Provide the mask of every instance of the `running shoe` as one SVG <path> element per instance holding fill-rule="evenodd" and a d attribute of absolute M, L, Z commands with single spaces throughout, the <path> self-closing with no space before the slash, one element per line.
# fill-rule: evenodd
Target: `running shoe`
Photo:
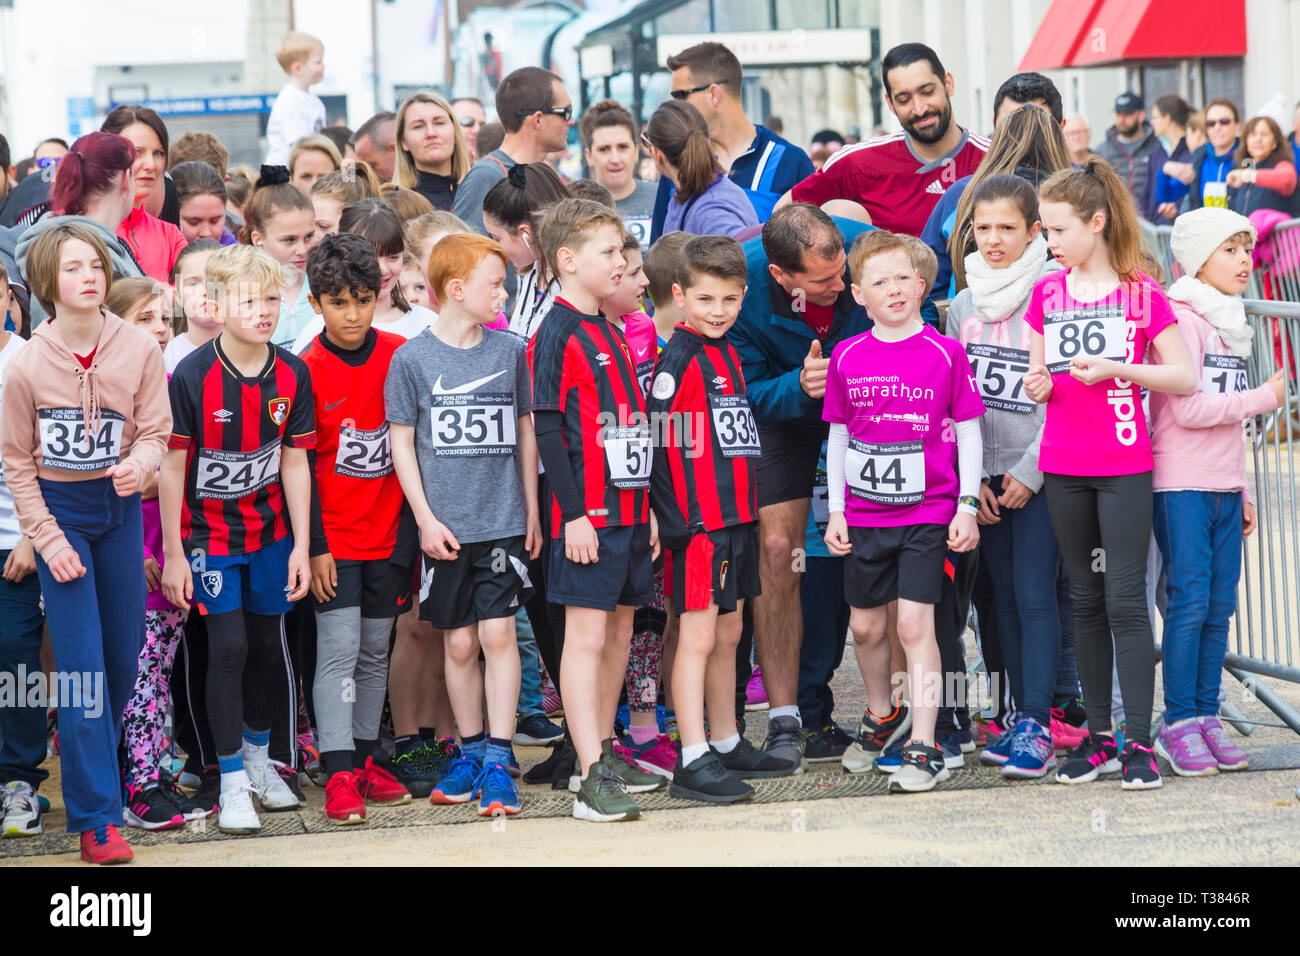
<path fill-rule="evenodd" d="M 433 788 L 429 800 L 433 805 L 447 805 L 468 803 L 475 795 L 475 783 L 483 768 L 471 759 L 457 757 L 448 765 L 437 786 Z"/>
<path fill-rule="evenodd" d="M 1046 775 L 1057 763 L 1053 746 L 1053 739 L 1039 723 L 1031 718 L 1023 718 L 1016 725 L 1011 734 L 1011 750 L 1008 758 L 1002 765 L 1001 773 L 1003 777 L 1022 779 L 1037 779 Z"/>
<path fill-rule="evenodd" d="M 756 791 L 736 774 L 724 766 L 717 751 L 711 749 L 684 767 L 679 760 L 673 770 L 672 783 L 669 789 L 670 796 L 710 803 L 723 804 L 739 802 L 752 799 Z"/>
<path fill-rule="evenodd" d="M 616 776 L 602 760 L 592 764 L 585 780 L 581 779 L 572 811 L 574 818 L 592 822 L 614 822 L 639 819 L 640 807 L 628 794 Z"/>
<path fill-rule="evenodd" d="M 844 770 L 851 773 L 862 773 L 872 768 L 873 760 L 896 742 L 903 741 L 911 728 L 912 716 L 910 710 L 905 704 L 899 703 L 887 717 L 879 718 L 865 711 L 858 729 L 858 740 L 847 747 L 841 762 Z"/>
<path fill-rule="evenodd" d="M 169 773 L 165 769 L 160 772 L 159 785 L 170 800 L 187 822 L 205 818 L 215 812 L 215 803 L 207 804 L 196 798 L 191 798 L 183 792 Z"/>
<path fill-rule="evenodd" d="M 1189 777 L 1215 775 L 1218 771 L 1218 761 L 1210 750 L 1202 733 L 1201 725 L 1195 716 L 1170 723 L 1162 722 L 1154 746 L 1155 753 L 1164 758 L 1177 775 Z"/>
<path fill-rule="evenodd" d="M 272 759 L 268 763 L 274 767 L 284 784 L 300 804 L 305 804 L 306 800 L 300 779 L 301 775 L 288 765 Z"/>
<path fill-rule="evenodd" d="M 1010 728 L 1002 722 L 995 719 L 988 719 L 976 717 L 972 726 L 972 731 L 977 743 L 981 747 L 986 747 L 1003 736 Z"/>
<path fill-rule="evenodd" d="M 630 759 L 614 751 L 612 739 L 607 739 L 602 742 L 602 753 L 601 762 L 614 776 L 629 794 L 654 791 L 664 789 L 669 782 L 665 777 L 645 771 Z"/>
<path fill-rule="evenodd" d="M 680 733 L 675 710 L 665 708 L 660 723 L 662 732 L 669 736 L 676 744 L 680 745 Z"/>
<path fill-rule="evenodd" d="M 839 762 L 848 748 L 853 743 L 853 739 L 833 721 L 825 726 L 807 733 L 804 751 L 804 761 L 809 764 L 818 763 Z"/>
<path fill-rule="evenodd" d="M 944 754 L 937 748 L 918 741 L 912 741 L 905 745 L 902 752 L 902 766 L 889 778 L 889 789 L 890 793 L 901 792 L 923 792 L 932 789 L 936 784 L 949 778 L 950 772 L 944 765 Z"/>
<path fill-rule="evenodd" d="M 554 718 L 563 716 L 563 705 L 560 697 L 554 692 L 544 693 L 542 700 L 542 707 L 547 717 Z"/>
<path fill-rule="evenodd" d="M 269 812 L 278 812 L 296 809 L 300 802 L 279 770 L 274 761 L 268 761 L 257 768 L 245 761 L 244 768 L 250 782 L 251 789 L 257 794 L 263 810 Z M 291 774 L 296 784 L 296 772 L 289 770 Z"/>
<path fill-rule="evenodd" d="M 943 755 L 944 766 L 946 770 L 964 769 L 964 756 L 955 731 L 941 740 L 937 740 L 935 745 Z"/>
<path fill-rule="evenodd" d="M 891 744 L 878 756 L 872 759 L 870 769 L 883 774 L 892 774 L 898 771 L 902 765 L 904 743 L 901 739 Z"/>
<path fill-rule="evenodd" d="M 186 820 L 179 810 L 171 801 L 159 784 L 155 783 L 143 789 L 127 784 L 127 800 L 123 810 L 123 818 L 126 825 L 145 830 L 169 830 L 184 827 Z"/>
<path fill-rule="evenodd" d="M 794 775 L 802 772 L 802 767 L 778 755 L 778 751 L 772 751 L 756 748 L 749 740 L 742 736 L 736 746 L 729 752 L 723 753 L 714 749 L 723 767 L 741 779 L 771 778 Z"/>
<path fill-rule="evenodd" d="M 424 741 L 419 741 L 411 748 L 403 752 L 395 753 L 389 764 L 389 768 L 393 775 L 414 797 L 427 798 L 440 778 L 433 751 Z"/>
<path fill-rule="evenodd" d="M 552 749 L 546 758 L 523 774 L 524 782 L 534 784 L 554 783 L 557 777 L 562 777 L 561 785 L 554 789 L 563 789 L 569 778 L 569 772 L 575 764 L 575 754 L 571 741 L 566 738 L 560 745 Z"/>
<path fill-rule="evenodd" d="M 760 775 L 765 776 L 780 776 L 803 773 L 803 763 L 805 739 L 801 724 L 798 718 L 791 716 L 783 716 L 769 719 L 767 736 L 763 745 L 762 751 L 772 758 L 790 766 L 784 773 L 778 772 L 775 765 L 768 766 L 769 772 Z M 735 769 L 729 762 L 735 751 L 723 757 L 724 766 Z M 743 747 L 745 740 L 742 732 L 741 739 Z"/>
<path fill-rule="evenodd" d="M 109 865 L 130 862 L 133 858 L 133 853 L 115 825 L 109 824 L 82 832 L 80 840 L 81 859 L 88 863 Z"/>
<path fill-rule="evenodd" d="M 218 766 L 212 765 L 203 768 L 194 798 L 199 805 L 212 807 L 214 812 L 218 808 L 220 792 L 220 771 Z"/>
<path fill-rule="evenodd" d="M 522 770 L 513 749 L 513 745 L 508 746 L 507 760 L 505 768 L 510 776 L 515 779 L 519 779 L 522 775 Z"/>
<path fill-rule="evenodd" d="M 371 803 L 384 806 L 403 805 L 411 802 L 412 796 L 409 790 L 389 771 L 375 763 L 373 756 L 368 756 L 364 768 L 354 769 L 353 780 L 360 797 Z"/>
<path fill-rule="evenodd" d="M 1101 775 L 1107 775 L 1120 772 L 1122 768 L 1114 738 L 1109 735 L 1090 735 L 1069 755 L 1056 774 L 1055 779 L 1059 782 L 1069 784 L 1087 783 L 1095 780 Z"/>
<path fill-rule="evenodd" d="M 331 824 L 345 825 L 364 823 L 366 816 L 366 808 L 364 799 L 358 789 L 356 777 L 351 772 L 341 772 L 332 775 L 326 783 L 326 796 L 324 808 L 324 815 Z"/>
<path fill-rule="evenodd" d="M 964 754 L 974 753 L 977 748 L 970 726 L 960 727 L 954 732 L 961 751 Z"/>
<path fill-rule="evenodd" d="M 16 780 L 8 782 L 0 792 L 2 796 L 3 822 L 0 829 L 4 838 L 32 836 L 42 833 L 44 828 L 42 803 L 29 782 Z"/>
<path fill-rule="evenodd" d="M 1071 723 L 1066 719 L 1065 712 L 1059 708 L 1053 708 L 1050 713 L 1050 737 L 1056 753 L 1067 753 L 1080 745 L 1087 734 L 1086 729 Z"/>
<path fill-rule="evenodd" d="M 452 738 L 440 738 L 428 746 L 431 752 L 433 764 L 439 775 L 445 773 L 450 764 L 462 757 L 461 749 Z"/>
<path fill-rule="evenodd" d="M 625 743 L 614 745 L 615 752 L 630 760 L 644 771 L 662 776 L 669 780 L 673 779 L 674 768 L 678 762 L 680 753 L 679 748 L 664 734 L 660 734 L 654 739 L 643 744 L 635 744 L 628 739 Z"/>
<path fill-rule="evenodd" d="M 1085 708 L 1081 699 L 1076 696 L 1058 705 L 1058 709 L 1062 710 L 1065 722 L 1077 728 L 1086 728 L 1087 717 Z"/>
<path fill-rule="evenodd" d="M 521 810 L 519 792 L 510 774 L 502 765 L 498 763 L 484 769 L 475 784 L 475 790 L 480 796 L 479 816 L 492 816 L 498 812 L 508 815 L 517 815 Z"/>
<path fill-rule="evenodd" d="M 984 749 L 980 752 L 979 759 L 982 764 L 999 766 L 1003 765 L 1009 760 L 1014 743 L 1014 731 L 1009 729 L 996 739 L 987 743 Z"/>
<path fill-rule="evenodd" d="M 221 792 L 219 800 L 218 827 L 222 832 L 239 833 L 255 833 L 261 829 L 261 823 L 254 809 L 250 788 L 241 785 Z"/>
<path fill-rule="evenodd" d="M 1220 771 L 1230 772 L 1245 769 L 1250 761 L 1248 755 L 1234 744 L 1227 734 L 1218 716 L 1206 716 L 1198 718 L 1207 747 L 1216 760 Z"/>
<path fill-rule="evenodd" d="M 564 733 L 563 729 L 540 714 L 535 714 L 518 721 L 512 740 L 513 744 L 521 746 L 555 746 L 563 740 Z"/>
<path fill-rule="evenodd" d="M 1130 741 L 1127 745 L 1122 758 L 1123 768 L 1122 790 L 1144 790 L 1161 788 L 1163 784 L 1152 748 Z"/>
<path fill-rule="evenodd" d="M 328 777 L 320 763 L 319 754 L 314 742 L 314 738 L 311 733 L 297 735 L 298 755 L 298 765 L 300 769 L 300 777 L 305 776 L 313 785 L 324 788 L 328 781 Z M 300 779 L 300 784 L 304 782 Z"/>
<path fill-rule="evenodd" d="M 755 665 L 746 687 L 745 711 L 766 711 L 770 706 L 762 677 L 761 666 Z"/>

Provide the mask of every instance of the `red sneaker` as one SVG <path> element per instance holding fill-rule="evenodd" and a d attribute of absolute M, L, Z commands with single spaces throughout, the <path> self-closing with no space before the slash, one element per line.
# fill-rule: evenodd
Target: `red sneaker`
<path fill-rule="evenodd" d="M 114 864 L 130 862 L 133 858 L 133 853 L 115 825 L 109 824 L 82 832 L 80 845 L 82 861 L 90 863 L 99 864 Z"/>
<path fill-rule="evenodd" d="M 355 771 L 356 784 L 360 795 L 370 802 L 380 805 L 397 805 L 409 803 L 412 799 L 409 790 L 403 785 L 388 771 L 374 763 L 373 757 L 367 757 L 366 766 Z"/>
<path fill-rule="evenodd" d="M 366 814 L 365 804 L 358 789 L 357 780 L 352 773 L 343 772 L 332 775 L 327 782 L 324 814 L 331 823 L 343 825 L 365 822 Z"/>

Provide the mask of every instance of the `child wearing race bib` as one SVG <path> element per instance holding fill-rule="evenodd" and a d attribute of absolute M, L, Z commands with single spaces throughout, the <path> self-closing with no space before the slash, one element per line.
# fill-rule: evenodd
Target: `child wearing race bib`
<path fill-rule="evenodd" d="M 754 791 L 742 778 L 789 776 L 801 769 L 754 747 L 735 730 L 736 649 L 740 639 L 744 601 L 760 593 L 755 458 L 762 453 L 737 354 L 725 335 L 739 314 L 746 287 L 746 263 L 738 242 L 722 236 L 693 237 L 686 245 L 672 295 L 686 318 L 657 360 L 647 411 L 659 434 L 652 473 L 652 501 L 665 542 L 672 551 L 673 597 L 679 620 L 678 644 L 673 667 L 674 699 L 682 748 L 672 772 L 671 795 L 714 803 L 732 803 L 752 798 Z M 706 707 L 713 737 L 711 745 L 705 730 Z"/>
<path fill-rule="evenodd" d="M 240 240 L 266 252 L 282 267 L 283 285 L 280 296 L 280 314 L 272 344 L 285 345 L 292 343 L 313 314 L 307 302 L 306 258 L 322 236 L 316 231 L 314 207 L 306 192 L 290 182 L 289 172 L 285 167 L 263 165 L 257 182 L 243 210 L 245 225 L 239 235 Z"/>
<path fill-rule="evenodd" d="M 441 308 L 436 323 L 402 347 L 394 357 L 384 390 L 396 471 L 419 528 L 423 560 L 419 597 L 421 618 L 444 632 L 446 685 L 461 738 L 461 756 L 449 764 L 429 796 L 432 804 L 461 804 L 479 796 L 479 816 L 520 813 L 519 795 L 508 771 L 520 682 L 520 663 L 514 615 L 532 593 L 526 562 L 540 553 L 542 543 L 536 494 L 536 445 L 531 417 L 531 390 L 523 341 L 509 333 L 481 328 L 493 320 L 505 298 L 506 253 L 492 240 L 476 235 L 452 235 L 437 243 L 429 260 L 430 283 Z M 480 673 L 480 649 L 487 667 Z"/>
<path fill-rule="evenodd" d="M 1146 598 L 1146 569 L 1152 517 L 1152 455 L 1140 388 L 1186 395 L 1197 383 L 1173 314 L 1159 285 L 1138 270 L 1141 246 L 1136 211 L 1130 193 L 1106 161 L 1093 156 L 1084 169 L 1057 172 L 1039 188 L 1039 210 L 1050 251 L 1066 270 L 1043 277 L 1035 286 L 1024 319 L 1031 328 L 1030 369 L 1023 382 L 1030 399 L 1048 406 L 1038 454 L 1049 511 L 1069 577 L 1074 613 L 1076 653 L 1090 732 L 1059 769 L 1055 778 L 1062 783 L 1081 783 L 1123 770 L 1123 789 L 1150 789 L 1162 785 L 1150 741 L 1154 670 L 1153 636 Z M 1127 738 L 1122 756 L 1111 732 L 1110 695 L 1112 659 L 1116 666 L 1127 719 Z M 1154 345 L 1163 364 L 1147 364 L 1147 345 Z"/>
<path fill-rule="evenodd" d="M 1200 379 L 1197 390 L 1186 396 L 1152 394 L 1154 526 L 1167 577 L 1162 653 L 1165 711 L 1154 749 L 1183 777 L 1243 769 L 1248 759 L 1227 735 L 1218 717 L 1220 681 L 1241 570 L 1242 537 L 1255 530 L 1256 514 L 1245 472 L 1243 419 L 1285 406 L 1285 379 L 1281 369 L 1260 387 L 1248 388 L 1247 370 L 1254 337 L 1240 298 L 1249 282 L 1256 231 L 1250 220 L 1232 211 L 1206 206 L 1176 218 L 1170 245 L 1185 274 L 1167 290 L 1179 330 Z"/>
<path fill-rule="evenodd" d="M 981 454 L 978 417 L 985 412 L 964 353 L 956 341 L 943 336 L 919 318 L 923 284 L 900 237 L 876 229 L 857 238 L 849 257 L 854 299 L 865 307 L 875 327 L 836 346 L 829 363 L 823 417 L 830 425 L 827 458 L 829 513 L 826 541 L 832 554 L 849 557 L 845 570 L 845 595 L 869 706 L 862 723 L 873 739 L 884 738 L 886 746 L 912 729 L 899 767 L 890 778 L 890 791 L 926 791 L 948 777 L 943 752 L 935 746 L 936 713 L 942 696 L 940 655 L 935 632 L 935 605 L 940 601 L 947 550 L 965 552 L 977 546 L 979 534 L 975 518 Z M 890 651 L 886 630 L 888 605 L 897 599 L 897 631 L 906 656 L 908 708 L 891 702 Z"/>
<path fill-rule="evenodd" d="M 987 412 L 981 419 L 984 477 L 980 490 L 981 555 L 992 583 L 998 629 L 1019 721 L 981 754 L 980 761 L 1001 766 L 1003 776 L 1039 778 L 1056 765 L 1053 744 L 1078 745 L 1080 734 L 1051 713 L 1061 642 L 1061 618 L 1055 595 L 1059 553 L 1037 464 L 1045 410 L 1025 394 L 1022 379 L 1028 368 L 1032 330 L 1023 318 L 1034 286 L 1041 277 L 1059 271 L 1060 265 L 1048 256 L 1038 217 L 1038 197 L 1032 185 L 1016 175 L 991 177 L 977 188 L 972 205 L 973 236 L 978 250 L 965 257 L 967 286 L 950 304 L 947 329 L 964 345 Z"/>
<path fill-rule="evenodd" d="M 562 290 L 529 346 L 538 447 L 549 478 L 552 537 L 547 576 L 549 600 L 565 606 L 565 647 L 560 671 L 561 694 L 579 765 L 569 787 L 577 792 L 573 813 L 577 818 L 600 822 L 638 818 L 641 809 L 627 793 L 662 789 L 667 780 L 644 771 L 614 753 L 612 738 L 620 688 L 626 672 L 635 609 L 653 600 L 653 552 L 657 551 L 657 524 L 648 503 L 652 455 L 650 431 L 632 357 L 625 338 L 599 311 L 601 301 L 617 292 L 625 270 L 623 225 L 616 212 L 589 200 L 568 199 L 553 205 L 542 220 L 538 235 L 549 271 L 558 276 Z"/>
<path fill-rule="evenodd" d="M 393 463 L 382 389 L 394 354 L 405 342 L 401 337 L 370 326 L 383 281 L 373 249 L 362 237 L 346 233 L 325 238 L 307 259 L 312 308 L 323 317 L 325 330 L 300 356 L 309 370 L 313 388 L 317 441 L 313 457 L 313 502 L 310 552 L 317 638 L 313 697 L 322 771 L 326 776 L 325 818 L 336 824 L 363 823 L 366 799 L 384 806 L 411 802 L 410 791 L 374 762 L 387 683 L 388 639 L 396 619 L 409 603 L 410 562 L 395 552 L 403 498 Z"/>
<path fill-rule="evenodd" d="M 538 234 L 543 212 L 548 206 L 571 197 L 558 174 L 544 162 L 514 165 L 505 177 L 489 190 L 483 200 L 483 223 L 488 236 L 500 245 L 517 271 L 517 282 L 513 308 L 508 330 L 526 339 L 532 338 L 549 312 L 559 291 L 559 284 L 540 248 Z"/>
<path fill-rule="evenodd" d="M 174 334 L 164 349 L 164 363 L 169 377 L 183 358 L 219 334 L 221 326 L 209 320 L 203 305 L 206 292 L 205 271 L 207 261 L 211 255 L 223 247 L 214 239 L 199 239 L 190 243 L 179 253 L 172 272 L 174 323 L 173 328 Z"/>
<path fill-rule="evenodd" d="M 118 755 L 123 712 L 135 682 L 138 657 L 145 638 L 145 586 L 140 491 L 158 467 L 170 422 L 161 350 L 154 338 L 102 309 L 113 276 L 109 251 L 97 234 L 76 223 L 52 226 L 34 242 L 25 259 L 31 291 L 52 318 L 41 324 L 5 369 L 3 412 L 3 472 L 23 534 L 32 540 L 57 671 L 76 675 L 80 693 L 58 702 L 64 798 L 69 832 L 80 832 L 82 860 L 100 863 L 128 862 L 133 854 L 116 829 L 124 821 Z"/>
<path fill-rule="evenodd" d="M 306 450 L 316 447 L 311 382 L 306 366 L 287 350 L 269 344 L 280 316 L 281 268 L 268 254 L 237 244 L 212 255 L 207 264 L 205 309 L 222 326 L 221 334 L 182 360 L 168 383 L 174 422 L 159 486 L 164 548 L 163 591 L 168 600 L 187 612 L 193 603 L 205 617 L 208 640 L 206 703 L 220 770 L 219 827 L 226 832 L 255 832 L 261 828 L 249 791 L 257 791 L 264 811 L 295 809 L 299 802 L 268 757 L 272 709 L 288 681 L 281 639 L 283 614 L 308 592 L 311 471 Z"/>

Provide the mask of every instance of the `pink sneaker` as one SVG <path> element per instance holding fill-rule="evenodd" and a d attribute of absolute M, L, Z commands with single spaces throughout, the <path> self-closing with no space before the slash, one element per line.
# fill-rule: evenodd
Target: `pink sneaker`
<path fill-rule="evenodd" d="M 988 747 L 1001 738 L 1008 728 L 995 720 L 988 720 L 976 717 L 973 722 L 971 729 L 980 747 Z"/>
<path fill-rule="evenodd" d="M 1218 773 L 1218 762 L 1210 751 L 1201 732 L 1201 725 L 1194 717 L 1162 724 L 1154 745 L 1155 751 L 1168 762 L 1178 776 L 1203 776 Z"/>
<path fill-rule="evenodd" d="M 1055 707 L 1051 710 L 1050 731 L 1055 753 L 1067 753 L 1077 748 L 1088 735 L 1086 728 L 1075 727 L 1066 721 L 1064 711 Z"/>
<path fill-rule="evenodd" d="M 761 666 L 755 666 L 746 688 L 746 697 L 745 712 L 769 710 L 769 703 L 765 687 L 762 679 Z"/>
<path fill-rule="evenodd" d="M 542 698 L 542 706 L 547 717 L 561 717 L 564 715 L 563 706 L 560 697 L 555 693 L 545 693 Z"/>
<path fill-rule="evenodd" d="M 669 780 L 673 780 L 673 771 L 679 756 L 678 748 L 667 735 L 660 734 L 657 738 L 645 744 L 637 745 L 630 742 L 623 744 L 615 744 L 615 752 L 645 771 L 664 777 Z"/>
<path fill-rule="evenodd" d="M 1217 716 L 1198 717 L 1202 736 L 1210 752 L 1216 760 L 1218 769 L 1222 771 L 1233 771 L 1245 769 L 1249 761 L 1248 755 L 1231 741 Z"/>

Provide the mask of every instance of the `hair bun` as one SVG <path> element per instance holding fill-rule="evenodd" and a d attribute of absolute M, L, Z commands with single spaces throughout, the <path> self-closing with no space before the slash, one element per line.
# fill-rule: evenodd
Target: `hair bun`
<path fill-rule="evenodd" d="M 257 187 L 262 187 L 289 183 L 291 179 L 288 168 L 284 166 L 263 164 L 260 169 Z"/>
<path fill-rule="evenodd" d="M 516 164 L 509 169 L 507 173 L 507 178 L 511 186 L 520 189 L 526 188 L 527 181 L 526 172 L 526 164 Z"/>

